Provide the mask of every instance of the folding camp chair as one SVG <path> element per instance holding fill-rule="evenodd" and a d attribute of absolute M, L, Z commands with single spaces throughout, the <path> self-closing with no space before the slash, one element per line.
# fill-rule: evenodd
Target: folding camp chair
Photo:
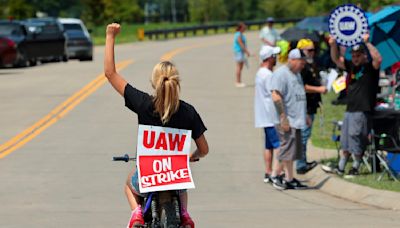
<path fill-rule="evenodd" d="M 389 165 L 391 162 L 387 157 L 387 153 L 389 152 L 398 155 L 400 155 L 400 147 L 397 143 L 394 137 L 391 136 L 384 133 L 379 135 L 374 135 L 374 138 L 379 141 L 378 142 L 376 153 L 377 158 L 379 159 L 380 163 L 384 168 L 383 172 L 382 172 L 378 178 L 378 181 L 382 179 L 382 178 L 385 174 L 386 173 L 391 176 L 394 180 L 399 181 L 399 179 L 398 174 L 389 167 Z M 395 160 L 395 156 L 391 159 Z M 388 145 L 393 145 L 391 146 L 386 146 Z"/>
<path fill-rule="evenodd" d="M 374 151 L 381 165 L 384 169 L 382 173 L 378 178 L 380 181 L 385 174 L 386 173 L 395 180 L 399 182 L 399 178 L 396 172 L 393 171 L 389 166 L 390 161 L 387 157 L 387 153 L 391 153 L 400 155 L 400 112 L 392 110 L 387 110 L 383 111 L 378 111 L 374 113 L 373 120 L 373 140 L 375 147 Z M 392 159 L 396 158 L 394 156 Z"/>

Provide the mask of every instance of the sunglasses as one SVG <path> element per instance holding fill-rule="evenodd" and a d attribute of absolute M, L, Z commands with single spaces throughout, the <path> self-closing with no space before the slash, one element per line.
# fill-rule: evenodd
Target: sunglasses
<path fill-rule="evenodd" d="M 314 49 L 304 49 L 307 50 L 309 52 L 314 52 L 316 50 Z"/>

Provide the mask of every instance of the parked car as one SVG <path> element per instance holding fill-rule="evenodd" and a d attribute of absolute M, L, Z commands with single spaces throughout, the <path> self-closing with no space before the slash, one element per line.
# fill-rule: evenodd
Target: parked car
<path fill-rule="evenodd" d="M 27 47 L 31 41 L 31 37 L 30 37 L 24 24 L 22 21 L 16 21 L 0 20 L 0 35 L 3 39 L 3 48 L 8 50 L 7 53 L 9 53 L 11 48 L 15 54 L 15 59 L 14 57 L 12 61 L 10 56 L 6 58 L 11 62 L 3 65 L 22 66 L 27 66 L 36 64 L 36 57 L 35 53 L 30 52 Z M 2 61 L 6 61 L 5 60 L 2 56 Z"/>
<path fill-rule="evenodd" d="M 30 46 L 32 52 L 41 53 L 40 58 L 44 60 L 55 61 L 68 61 L 67 44 L 67 39 L 62 26 L 59 21 L 55 18 L 30 18 L 25 21 L 25 25 L 27 26 L 29 32 L 33 34 L 33 38 L 35 45 Z"/>
<path fill-rule="evenodd" d="M 70 59 L 78 59 L 81 61 L 85 60 L 88 61 L 93 61 L 93 43 L 89 33 L 83 22 L 79 19 L 71 18 L 60 18 L 59 20 L 64 28 L 65 33 L 67 37 L 67 47 L 68 55 Z"/>
<path fill-rule="evenodd" d="M 60 24 L 56 24 L 49 22 L 34 19 L 25 21 L 11 20 L 0 20 L 0 37 L 6 38 L 14 43 L 14 47 L 16 54 L 16 58 L 11 65 L 16 66 L 27 66 L 36 65 L 37 61 L 62 60 L 67 62 L 68 58 L 66 48 L 66 39 Z M 11 42 L 7 41 L 10 46 L 13 46 Z"/>
<path fill-rule="evenodd" d="M 6 37 L 0 37 L 0 67 L 9 66 L 13 66 L 17 59 L 17 51 L 15 42 L 10 39 Z M 0 26 L 0 33 L 2 32 Z"/>

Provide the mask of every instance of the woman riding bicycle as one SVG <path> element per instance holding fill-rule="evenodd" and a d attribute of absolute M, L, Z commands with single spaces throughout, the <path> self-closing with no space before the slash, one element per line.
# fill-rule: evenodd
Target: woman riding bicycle
<path fill-rule="evenodd" d="M 154 95 L 150 95 L 131 86 L 116 70 L 114 56 L 114 48 L 115 38 L 120 31 L 120 25 L 115 23 L 107 25 L 104 66 L 105 76 L 117 92 L 124 97 L 126 106 L 138 115 L 138 120 L 139 124 L 190 130 L 192 131 L 192 137 L 196 144 L 197 148 L 190 156 L 190 160 L 194 161 L 207 155 L 208 151 L 208 145 L 203 132 L 207 130 L 195 108 L 189 104 L 179 100 L 180 84 L 179 74 L 175 66 L 170 61 L 164 61 L 159 63 L 154 67 L 151 79 L 151 83 L 154 90 Z M 132 210 L 131 217 L 128 227 L 129 228 L 137 224 L 143 225 L 144 221 L 140 201 L 141 195 L 139 191 L 137 172 L 138 171 L 134 170 L 129 174 L 125 188 L 125 192 Z M 181 226 L 188 227 L 194 228 L 194 224 L 187 211 L 187 192 L 182 190 L 180 195 L 181 205 Z"/>

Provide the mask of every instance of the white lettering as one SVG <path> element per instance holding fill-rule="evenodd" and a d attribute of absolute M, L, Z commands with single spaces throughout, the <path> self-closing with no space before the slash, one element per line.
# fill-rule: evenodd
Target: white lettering
<path fill-rule="evenodd" d="M 161 160 L 154 160 L 153 163 L 153 171 L 156 173 L 161 173 L 163 170 L 164 172 L 172 169 L 172 164 L 171 157 L 167 157 L 169 158 L 164 158 Z"/>
<path fill-rule="evenodd" d="M 163 166 L 162 165 L 163 171 L 173 170 L 172 169 L 172 164 L 171 157 L 167 157 L 169 158 L 163 158 L 162 160 L 162 164 Z"/>
<path fill-rule="evenodd" d="M 189 172 L 187 168 L 183 168 L 185 169 L 180 169 L 175 171 L 171 170 L 170 170 L 166 172 L 154 174 L 146 176 L 142 176 L 141 180 L 142 184 L 142 187 L 145 188 L 173 182 L 178 180 L 185 179 L 189 178 Z"/>
<path fill-rule="evenodd" d="M 154 160 L 153 163 L 153 171 L 156 173 L 160 173 L 162 170 L 162 162 L 159 160 Z"/>
<path fill-rule="evenodd" d="M 355 26 L 356 26 L 355 22 L 340 22 L 339 25 L 339 29 L 342 31 L 350 31 L 355 30 Z"/>

